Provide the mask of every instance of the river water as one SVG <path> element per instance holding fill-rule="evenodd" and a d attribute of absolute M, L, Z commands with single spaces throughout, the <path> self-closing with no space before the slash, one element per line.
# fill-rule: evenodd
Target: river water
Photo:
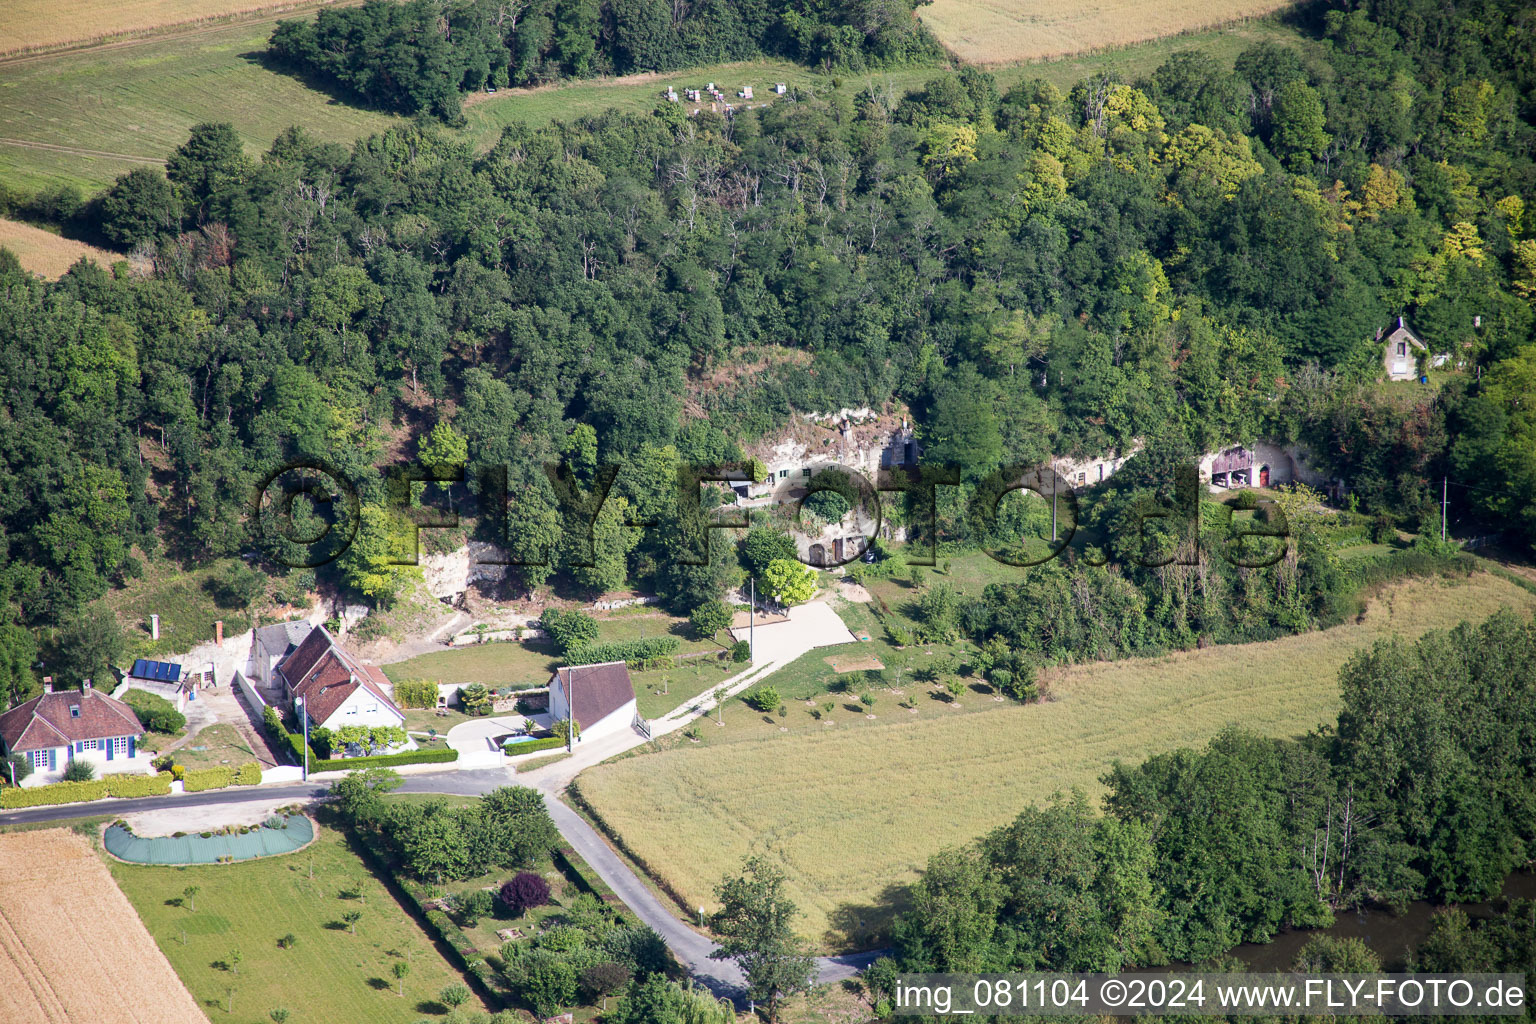
<path fill-rule="evenodd" d="M 1402 969 L 1406 956 L 1428 936 L 1431 916 L 1438 906 L 1422 901 L 1411 903 L 1403 914 L 1397 916 L 1384 909 L 1339 912 L 1335 916 L 1335 924 L 1325 929 L 1299 930 L 1280 933 L 1272 942 L 1242 944 L 1229 952 L 1257 971 L 1289 970 L 1299 952 L 1314 935 L 1324 934 L 1336 937 L 1361 939 L 1379 956 L 1386 971 Z M 1536 899 L 1536 873 L 1520 872 L 1507 877 L 1502 890 L 1502 896 L 1512 899 Z M 1493 908 L 1491 903 L 1461 904 L 1462 909 L 1474 918 L 1491 916 Z"/>

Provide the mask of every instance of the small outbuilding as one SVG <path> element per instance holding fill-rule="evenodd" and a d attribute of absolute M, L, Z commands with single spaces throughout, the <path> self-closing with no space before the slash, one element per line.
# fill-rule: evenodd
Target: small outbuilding
<path fill-rule="evenodd" d="M 551 718 L 556 721 L 575 719 L 580 729 L 578 742 L 616 733 L 631 727 L 637 715 L 637 704 L 632 682 L 627 666 L 623 661 L 561 668 L 554 673 L 549 685 L 549 706 Z"/>
<path fill-rule="evenodd" d="M 1419 376 L 1418 365 L 1418 354 L 1428 352 L 1426 344 L 1406 325 L 1404 317 L 1399 316 L 1393 329 L 1383 338 L 1378 338 L 1382 342 L 1383 364 L 1387 379 L 1394 381 L 1414 380 Z"/>

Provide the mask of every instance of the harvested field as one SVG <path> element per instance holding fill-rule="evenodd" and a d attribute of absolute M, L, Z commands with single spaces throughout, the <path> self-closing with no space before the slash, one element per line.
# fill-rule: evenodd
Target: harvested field
<path fill-rule="evenodd" d="M 23 268 L 48 279 L 57 279 L 84 255 L 105 268 L 110 268 L 112 263 L 125 257 L 18 222 L 0 219 L 0 246 L 15 253 Z"/>
<path fill-rule="evenodd" d="M 0 55 L 88 44 L 126 36 L 220 20 L 252 12 L 323 6 L 325 0 L 189 0 L 83 0 L 62 9 L 57 0 L 6 0 L 0 20 Z"/>
<path fill-rule="evenodd" d="M 1215 4 L 1178 0 L 1150 3 L 1127 0 L 1080 0 L 1052 5 L 1022 0 L 934 0 L 931 6 L 920 9 L 922 21 L 955 55 L 973 63 L 996 64 L 1049 59 L 1078 53 L 1125 46 L 1161 37 L 1204 31 L 1242 19 L 1261 16 L 1292 5 L 1293 0 L 1227 0 Z"/>
<path fill-rule="evenodd" d="M 0 835 L 0 858 L 8 867 L 0 877 L 0 1020 L 54 1024 L 209 1024 L 156 945 L 133 909 L 85 838 L 62 828 Z"/>
<path fill-rule="evenodd" d="M 580 792 L 644 865 L 692 905 L 711 906 L 713 886 L 750 852 L 767 853 L 787 872 L 789 894 L 804 913 L 797 928 L 823 949 L 874 948 L 888 941 L 889 915 L 929 856 L 945 846 L 969 841 L 1057 792 L 1080 786 L 1094 802 L 1104 792 L 1099 778 L 1116 758 L 1133 764 L 1176 747 L 1201 745 L 1230 723 L 1270 736 L 1294 737 L 1335 719 L 1339 708 L 1337 672 L 1352 653 L 1392 633 L 1411 637 L 1511 608 L 1529 616 L 1536 596 L 1503 578 L 1481 572 L 1467 579 L 1419 579 L 1388 586 L 1370 600 L 1360 622 L 1277 640 L 1051 670 L 1045 679 L 1055 699 L 1026 706 L 987 703 L 987 711 L 884 712 L 878 721 L 851 727 L 779 730 L 726 712 L 723 733 L 752 731 L 740 741 L 690 744 L 597 766 L 579 777 Z M 807 662 L 826 672 L 815 653 L 762 681 L 799 697 L 791 681 Z"/>

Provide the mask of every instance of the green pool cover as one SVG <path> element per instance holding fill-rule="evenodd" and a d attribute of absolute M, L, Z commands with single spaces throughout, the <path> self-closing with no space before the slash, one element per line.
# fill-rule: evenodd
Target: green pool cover
<path fill-rule="evenodd" d="M 275 828 L 260 825 L 245 833 L 201 835 L 195 832 L 184 836 L 146 838 L 136 836 L 120 825 L 109 826 L 104 835 L 104 844 L 112 855 L 124 861 L 149 864 L 177 864 L 215 863 L 226 857 L 237 861 L 292 852 L 308 843 L 314 837 L 314 826 L 306 816 L 295 815 L 282 819 L 284 826 Z"/>

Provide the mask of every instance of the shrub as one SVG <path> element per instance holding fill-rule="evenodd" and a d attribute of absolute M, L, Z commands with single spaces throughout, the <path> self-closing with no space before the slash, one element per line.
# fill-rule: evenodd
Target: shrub
<path fill-rule="evenodd" d="M 492 913 L 495 897 L 491 892 L 481 889 L 467 891 L 456 898 L 455 903 L 461 925 L 466 928 L 474 928 L 478 923 L 480 918 Z"/>
<path fill-rule="evenodd" d="M 68 763 L 63 774 L 64 782 L 88 782 L 94 779 L 96 774 L 94 765 L 90 762 L 80 759 L 71 759 Z"/>
<path fill-rule="evenodd" d="M 562 745 L 579 737 L 581 730 L 579 722 L 571 719 L 559 719 L 552 724 L 552 731 Z"/>
<path fill-rule="evenodd" d="M 540 618 L 540 626 L 555 643 L 564 655 L 575 649 L 592 644 L 598 639 L 599 629 L 596 620 L 580 610 L 564 610 L 551 607 L 544 610 Z"/>
<path fill-rule="evenodd" d="M 24 755 L 13 753 L 0 762 L 0 783 L 10 783 L 13 779 L 18 784 L 26 779 L 32 773 L 32 766 L 30 760 Z"/>
<path fill-rule="evenodd" d="M 731 659 L 734 663 L 741 664 L 750 660 L 751 656 L 751 646 L 748 641 L 742 640 L 733 644 L 730 650 Z"/>
<path fill-rule="evenodd" d="M 174 704 L 165 698 L 150 692 L 138 689 L 131 689 L 122 697 L 123 702 L 131 708 L 145 729 L 164 734 L 175 734 L 185 728 L 186 722 L 185 716 L 176 710 Z"/>
<path fill-rule="evenodd" d="M 648 660 L 672 655 L 680 645 L 680 639 L 671 635 L 602 644 L 588 644 L 580 646 L 566 652 L 567 665 L 577 666 L 620 661 L 636 665 Z"/>
<path fill-rule="evenodd" d="M 1392 517 L 1385 515 L 1378 515 L 1371 523 L 1370 539 L 1373 543 L 1382 544 L 1389 543 L 1396 539 L 1397 534 L 1396 525 Z"/>
<path fill-rule="evenodd" d="M 396 703 L 403 708 L 431 709 L 436 707 L 439 692 L 437 684 L 429 680 L 417 679 L 406 679 L 393 683 L 393 695 Z"/>
<path fill-rule="evenodd" d="M 477 716 L 482 716 L 490 714 L 492 695 L 488 687 L 479 683 L 472 683 L 460 688 L 459 693 L 459 700 L 466 713 Z"/>
<path fill-rule="evenodd" d="M 782 702 L 779 692 L 774 687 L 765 685 L 757 688 L 745 695 L 744 699 L 747 704 L 755 710 L 762 712 L 770 712 L 779 707 Z"/>
<path fill-rule="evenodd" d="M 262 780 L 262 771 L 260 765 L 255 762 L 248 762 L 238 767 L 234 773 L 233 784 L 243 786 L 252 786 L 260 784 Z"/>
<path fill-rule="evenodd" d="M 520 916 L 530 909 L 548 904 L 550 900 L 550 888 L 547 881 L 539 874 L 527 870 L 519 873 L 501 886 L 497 897 L 500 902 L 512 916 Z"/>
<path fill-rule="evenodd" d="M 286 738 L 288 734 L 276 709 L 270 705 L 263 707 L 263 722 L 266 729 L 271 736 L 278 739 Z"/>
<path fill-rule="evenodd" d="M 309 741 L 310 747 L 318 758 L 322 760 L 330 759 L 333 753 L 336 739 L 331 730 L 322 726 L 311 728 L 309 732 Z M 302 743 L 302 737 L 300 733 L 298 742 Z"/>

